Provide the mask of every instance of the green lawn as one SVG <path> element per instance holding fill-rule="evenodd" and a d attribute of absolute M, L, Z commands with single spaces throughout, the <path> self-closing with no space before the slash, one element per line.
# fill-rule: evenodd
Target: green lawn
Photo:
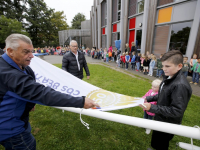
<path fill-rule="evenodd" d="M 147 135 L 145 133 L 145 129 L 137 127 L 113 122 L 82 115 L 82 119 L 91 125 L 89 130 L 81 124 L 79 114 L 74 113 L 65 111 L 63 114 L 61 110 L 45 106 L 37 105 L 35 111 L 30 113 L 30 122 L 32 126 L 32 132 L 37 141 L 37 150 L 68 150 L 66 149 L 75 150 L 109 150 L 107 149 L 116 150 L 116 149 L 123 150 L 144 150 L 150 147 L 151 134 Z M 101 88 L 111 91 L 123 94 L 138 97 L 142 97 L 151 87 L 151 81 L 131 77 L 125 74 L 121 73 L 100 65 L 89 64 L 91 76 L 90 80 L 84 79 L 85 81 L 90 83 Z M 200 116 L 199 111 L 200 101 L 200 97 L 192 96 L 187 109 L 184 116 L 182 124 L 188 126 L 200 125 Z M 124 109 L 111 112 L 114 113 L 143 118 L 143 110 L 139 107 L 135 107 L 133 108 Z M 185 137 L 175 136 L 170 143 L 170 150 L 176 149 L 176 143 L 179 142 L 183 142 L 190 143 L 190 139 Z M 200 146 L 200 140 L 194 140 L 194 145 Z M 3 149 L 0 145 L 0 150 Z M 55 65 L 59 67 L 62 65 Z M 179 148 L 176 150 L 181 150 Z"/>

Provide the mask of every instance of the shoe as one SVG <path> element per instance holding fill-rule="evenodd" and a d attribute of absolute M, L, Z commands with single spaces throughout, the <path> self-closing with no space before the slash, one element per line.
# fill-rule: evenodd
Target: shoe
<path fill-rule="evenodd" d="M 148 148 L 146 149 L 148 150 L 152 150 L 154 149 Z"/>
<path fill-rule="evenodd" d="M 146 129 L 146 133 L 145 131 L 146 134 L 150 134 L 151 130 L 150 129 Z"/>
<path fill-rule="evenodd" d="M 190 83 L 195 83 L 191 81 Z"/>
<path fill-rule="evenodd" d="M 137 69 L 136 71 L 138 71 Z"/>
<path fill-rule="evenodd" d="M 195 82 L 194 85 L 195 85 L 199 84 Z"/>

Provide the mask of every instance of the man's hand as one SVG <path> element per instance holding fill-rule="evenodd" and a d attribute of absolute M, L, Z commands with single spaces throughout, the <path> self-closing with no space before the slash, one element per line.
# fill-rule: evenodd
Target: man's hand
<path fill-rule="evenodd" d="M 92 100 L 88 98 L 85 98 L 85 102 L 84 107 L 85 109 L 92 108 L 96 106 L 97 107 L 101 107 L 99 105 Z"/>
<path fill-rule="evenodd" d="M 91 78 L 89 77 L 91 76 L 87 76 L 87 79 Z"/>
<path fill-rule="evenodd" d="M 151 107 L 151 103 L 143 103 L 143 105 L 142 104 L 139 105 L 142 108 L 144 109 L 147 110 L 147 111 L 150 110 Z M 146 106 L 146 107 L 143 107 Z M 143 105 L 145 105 L 143 106 Z"/>

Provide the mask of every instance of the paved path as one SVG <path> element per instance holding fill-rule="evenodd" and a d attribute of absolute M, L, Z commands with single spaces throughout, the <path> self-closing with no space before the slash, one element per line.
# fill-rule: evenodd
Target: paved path
<path fill-rule="evenodd" d="M 143 74 L 143 73 L 130 70 L 131 69 L 127 70 L 120 68 L 118 68 L 115 62 L 106 63 L 101 60 L 93 59 L 90 57 L 86 56 L 87 63 L 101 63 L 99 64 L 104 65 L 110 67 L 115 70 L 118 71 L 128 74 L 133 77 L 137 77 L 146 78 L 150 80 L 152 80 L 156 79 L 155 77 L 151 77 Z M 52 64 L 62 64 L 62 56 L 52 55 L 48 56 L 46 56 L 45 55 L 44 60 Z M 193 90 L 193 94 L 200 97 L 200 82 L 199 85 L 197 85 L 191 84 L 192 90 Z M 189 82 L 193 79 L 189 76 L 187 77 L 189 78 L 187 78 Z M 135 75 L 137 76 L 134 76 Z"/>

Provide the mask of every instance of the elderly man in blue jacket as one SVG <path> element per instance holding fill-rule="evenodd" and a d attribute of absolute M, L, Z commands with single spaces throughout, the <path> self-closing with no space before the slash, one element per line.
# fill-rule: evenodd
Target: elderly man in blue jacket
<path fill-rule="evenodd" d="M 6 53 L 0 57 L 0 102 L 0 144 L 4 146 L 6 150 L 7 149 L 15 149 L 26 150 L 24 149 L 35 150 L 36 148 L 36 143 L 35 139 L 31 133 L 31 128 L 29 122 L 29 112 L 34 109 L 35 103 L 51 106 L 89 108 L 96 106 L 99 107 L 94 101 L 88 98 L 82 97 L 75 97 L 55 91 L 55 90 L 40 84 L 35 81 L 35 76 L 33 70 L 27 65 L 29 65 L 33 56 L 32 52 L 33 48 L 32 42 L 29 37 L 19 34 L 12 34 L 6 38 Z"/>

